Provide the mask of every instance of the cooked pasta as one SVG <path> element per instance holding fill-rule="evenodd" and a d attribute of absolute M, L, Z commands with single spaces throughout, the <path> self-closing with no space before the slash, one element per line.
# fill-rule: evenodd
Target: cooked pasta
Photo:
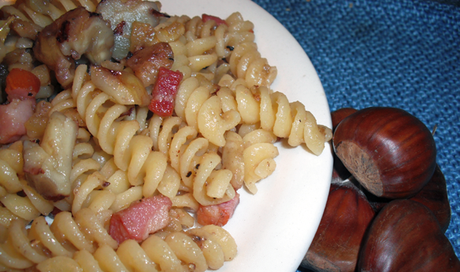
<path fill-rule="evenodd" d="M 15 269 L 25 269 L 37 264 L 36 268 L 40 271 L 61 271 L 66 267 L 77 269 L 76 271 L 87 268 L 92 268 L 88 271 L 124 271 L 128 270 L 145 271 L 174 271 L 194 267 L 194 271 L 204 271 L 209 268 L 214 269 L 220 268 L 224 262 L 232 260 L 236 254 L 236 243 L 229 233 L 220 227 L 211 225 L 191 229 L 185 232 L 181 231 L 164 232 L 158 235 L 152 235 L 140 244 L 133 240 L 127 240 L 120 244 L 113 240 L 90 209 L 86 208 L 72 215 L 68 212 L 62 212 L 56 215 L 49 227 L 44 217 L 38 217 L 32 221 L 30 229 L 26 229 L 26 221 L 19 219 L 13 220 L 8 228 L 8 240 L 0 244 L 0 263 L 8 268 Z M 29 243 L 29 239 L 33 239 L 33 244 Z"/>
<path fill-rule="evenodd" d="M 53 206 L 51 202 L 45 199 L 33 188 L 28 185 L 26 180 L 22 178 L 23 174 L 23 166 L 24 162 L 23 157 L 23 146 L 22 142 L 17 142 L 5 149 L 0 149 L 0 201 L 5 209 L 9 210 L 10 214 L 9 218 L 17 217 L 29 221 L 42 214 L 47 215 L 53 210 Z M 4 226 L 8 228 L 9 220 L 8 220 L 4 222 Z M 23 191 L 23 195 L 17 194 Z"/>
<path fill-rule="evenodd" d="M 193 127 L 212 143 L 221 147 L 225 145 L 225 140 L 224 136 L 225 132 L 234 128 L 239 124 L 241 120 L 240 113 L 235 110 L 231 110 L 223 112 L 220 100 L 217 96 L 213 94 L 211 89 L 204 86 L 195 78 L 193 77 L 185 80 L 181 85 L 178 92 L 175 106 L 177 115 L 183 118 L 188 125 Z"/>
<path fill-rule="evenodd" d="M 82 85 L 81 90 L 74 90 L 77 110 L 93 136 L 97 138 L 103 151 L 114 156 L 114 163 L 121 170 L 127 172 L 128 180 L 132 186 L 142 186 L 143 197 L 152 196 L 157 190 L 173 199 L 176 195 L 182 182 L 191 191 L 193 190 L 194 199 L 202 205 L 208 205 L 221 203 L 230 200 L 234 195 L 233 187 L 230 186 L 228 178 L 224 178 L 222 174 L 213 174 L 215 184 L 224 183 L 219 186 L 229 193 L 214 195 L 211 190 L 203 195 L 202 191 L 207 189 L 203 186 L 210 174 L 202 171 L 194 171 L 195 166 L 200 164 L 204 170 L 205 157 L 200 159 L 196 154 L 201 150 L 208 150 L 209 142 L 213 143 L 214 138 L 200 129 L 205 138 L 193 139 L 186 149 L 179 142 L 186 143 L 187 137 L 181 139 L 182 132 L 188 129 L 191 130 L 190 136 L 196 137 L 195 129 L 184 125 L 180 117 L 169 117 L 164 119 L 155 115 L 150 119 L 144 134 L 136 134 L 140 129 L 139 121 L 131 120 L 117 120 L 129 109 L 123 105 L 109 103 L 110 108 L 104 108 L 110 98 L 106 93 L 99 90 L 89 81 Z M 235 122 L 230 126 L 225 126 L 220 135 L 222 137 L 226 130 L 235 127 L 239 122 Z M 213 172 L 227 172 L 226 176 L 231 176 L 230 170 L 217 170 Z M 181 156 L 174 156 L 174 153 L 179 153 L 183 149 Z M 168 156 L 172 166 L 167 165 Z M 202 111 L 193 115 L 203 115 Z M 85 71 L 83 64 L 79 69 Z M 175 133 L 182 124 L 180 132 Z M 197 180 L 199 185 L 194 186 Z M 215 168 L 219 162 L 212 167 Z"/>
<path fill-rule="evenodd" d="M 38 65 L 34 64 L 34 56 L 30 52 L 33 46 L 33 40 L 34 36 L 38 31 L 38 26 L 36 31 L 30 30 L 23 33 L 17 29 L 23 29 L 28 27 L 24 26 L 24 22 L 18 23 L 19 19 L 11 19 L 14 17 L 10 17 L 4 21 L 0 21 L 0 62 L 8 66 L 9 71 L 14 68 L 20 68 L 32 72 L 40 81 L 40 89 L 35 98 L 49 98 L 54 92 L 54 87 L 51 81 L 50 71 L 47 66 L 42 64 Z M 21 36 L 8 37 L 6 31 L 12 29 L 20 33 Z M 7 11 L 9 6 L 5 6 Z"/>
<path fill-rule="evenodd" d="M 23 161 L 22 154 L 23 146 L 21 142 L 17 142 L 4 149 L 0 149 L 0 166 L 2 171 L 0 171 L 0 183 L 2 190 L 2 195 L 9 193 L 15 193 L 20 192 L 22 188 L 21 183 L 18 176 L 23 170 Z"/>
<path fill-rule="evenodd" d="M 86 250 L 90 252 L 94 252 L 98 245 L 105 245 L 117 248 L 118 244 L 107 232 L 97 219 L 94 213 L 89 209 L 83 209 L 73 215 L 68 212 L 61 212 L 54 217 L 53 223 L 49 226 L 44 217 L 40 216 L 33 220 L 30 226 L 30 229 L 26 229 L 27 221 L 21 219 L 13 220 L 8 228 L 8 240 L 2 243 L 0 248 L 2 251 L 0 261 L 4 266 L 14 269 L 25 269 L 44 261 L 52 256 L 72 256 L 78 250 Z M 30 244 L 31 239 L 36 242 Z M 45 254 L 48 250 L 49 254 Z"/>
<path fill-rule="evenodd" d="M 284 94 L 270 89 L 278 70 L 261 55 L 255 42 L 254 25 L 236 12 L 224 19 L 209 15 L 189 17 L 163 14 L 159 2 L 108 0 L 19 0 L 15 4 L 3 7 L 0 14 L 0 59 L 8 72 L 15 68 L 31 72 L 39 81 L 39 91 L 26 93 L 27 98 L 18 98 L 8 89 L 7 103 L 22 99 L 33 106 L 32 115 L 24 124 L 26 132 L 18 135 L 8 135 L 0 150 L 0 270 L 79 271 L 200 271 L 219 268 L 236 257 L 237 247 L 234 238 L 223 227 L 239 202 L 239 189 L 244 188 L 253 195 L 257 193 L 257 183 L 271 175 L 276 170 L 276 158 L 279 153 L 276 142 L 284 138 L 290 146 L 305 145 L 314 155 L 320 155 L 331 136 L 331 129 L 317 124 L 315 117 L 299 102 L 290 102 Z M 174 109 L 168 114 L 159 114 L 150 105 L 158 97 L 158 85 L 169 85 L 160 79 L 161 68 L 178 74 L 177 93 L 160 96 Z M 142 224 L 142 215 L 150 209 L 165 209 L 164 217 L 150 218 L 143 230 L 139 240 L 124 223 L 126 213 L 130 226 Z M 162 221 L 161 228 L 150 230 L 155 220 Z M 219 216 L 216 220 L 203 220 L 202 216 Z M 213 209 L 214 215 L 202 211 L 207 208 Z M 153 202 L 154 197 L 168 204 Z"/>
<path fill-rule="evenodd" d="M 96 6 L 99 1 L 85 0 L 79 0 L 77 5 L 75 1 L 67 0 L 63 0 L 45 1 L 47 2 L 39 1 L 23 1 L 19 0 L 13 5 L 3 7 L 2 10 L 9 15 L 13 15 L 26 22 L 32 22 L 42 28 L 50 24 L 57 19 L 66 13 L 66 12 L 81 6 L 85 7 L 88 11 L 94 12 L 96 10 Z"/>
<path fill-rule="evenodd" d="M 229 76 L 225 76 L 220 82 L 221 88 L 218 93 L 223 92 L 220 96 L 224 109 L 233 110 L 235 107 L 241 115 L 243 124 L 255 125 L 265 130 L 273 132 L 275 136 L 288 139 L 288 144 L 292 146 L 298 146 L 304 142 L 311 152 L 317 155 L 321 154 L 324 148 L 324 143 L 330 140 L 332 136 L 330 129 L 317 124 L 316 120 L 312 114 L 306 110 L 304 105 L 298 101 L 290 103 L 286 95 L 280 92 L 274 92 L 266 87 L 257 87 L 249 88 L 240 81 L 236 80 Z"/>

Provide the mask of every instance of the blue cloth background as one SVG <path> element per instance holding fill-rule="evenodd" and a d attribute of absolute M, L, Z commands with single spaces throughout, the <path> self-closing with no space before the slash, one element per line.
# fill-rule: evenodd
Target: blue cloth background
<path fill-rule="evenodd" d="M 318 73 L 326 93 L 331 111 L 344 107 L 364 108 L 372 106 L 391 106 L 405 109 L 423 121 L 430 130 L 437 124 L 435 136 L 438 152 L 437 161 L 447 180 L 448 193 L 452 211 L 452 219 L 446 235 L 450 240 L 458 256 L 460 256 L 460 128 L 460 1 L 395 0 L 253 0 L 270 13 L 286 27 L 299 42 L 311 60 Z"/>

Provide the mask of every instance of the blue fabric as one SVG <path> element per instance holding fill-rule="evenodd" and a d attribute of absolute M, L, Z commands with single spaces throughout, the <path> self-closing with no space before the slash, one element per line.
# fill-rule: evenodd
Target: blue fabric
<path fill-rule="evenodd" d="M 437 125 L 435 136 L 438 152 L 437 161 L 447 180 L 448 194 L 452 210 L 452 219 L 446 235 L 450 240 L 458 256 L 460 256 L 460 126 L 460 1 L 446 0 L 431 1 L 425 0 L 301 0 L 255 0 L 255 2 L 269 12 L 285 26 L 299 42 L 311 60 L 322 82 L 332 111 L 344 107 L 364 108 L 372 106 L 391 106 L 405 109 L 423 121 L 429 129 Z"/>

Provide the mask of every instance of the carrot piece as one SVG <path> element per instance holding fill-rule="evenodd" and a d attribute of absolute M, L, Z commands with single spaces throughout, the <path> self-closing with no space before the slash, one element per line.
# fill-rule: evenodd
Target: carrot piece
<path fill-rule="evenodd" d="M 17 99 L 24 100 L 30 98 L 34 98 L 38 92 L 41 84 L 39 79 L 33 73 L 23 69 L 17 68 L 13 68 L 9 73 L 6 78 L 6 86 L 5 90 L 8 96 L 8 100 L 12 102 L 12 99 Z"/>

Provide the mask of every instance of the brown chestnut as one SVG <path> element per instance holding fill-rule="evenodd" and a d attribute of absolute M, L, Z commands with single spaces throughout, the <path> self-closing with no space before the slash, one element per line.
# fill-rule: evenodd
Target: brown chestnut
<path fill-rule="evenodd" d="M 301 264 L 301 267 L 318 271 L 354 271 L 356 266 L 360 247 L 364 234 L 374 215 L 374 212 L 363 193 L 357 189 L 354 185 L 349 182 L 345 182 L 341 184 L 331 184 L 330 191 L 323 216 L 314 238 Z"/>
<path fill-rule="evenodd" d="M 370 192 L 376 196 L 390 198 L 405 198 L 414 195 L 427 183 L 433 174 L 436 166 L 436 146 L 432 134 L 424 124 L 416 117 L 401 109 L 386 107 L 373 107 L 360 110 L 341 121 L 334 132 L 333 143 L 335 153 L 354 177 Z"/>
<path fill-rule="evenodd" d="M 394 271 L 460 271 L 460 262 L 456 255 L 450 242 L 441 229 L 437 220 L 431 211 L 423 205 L 417 202 L 406 199 L 398 199 L 390 202 L 380 211 L 372 222 L 363 240 L 363 244 L 360 250 L 359 258 L 357 267 L 359 271 L 377 272 Z"/>

